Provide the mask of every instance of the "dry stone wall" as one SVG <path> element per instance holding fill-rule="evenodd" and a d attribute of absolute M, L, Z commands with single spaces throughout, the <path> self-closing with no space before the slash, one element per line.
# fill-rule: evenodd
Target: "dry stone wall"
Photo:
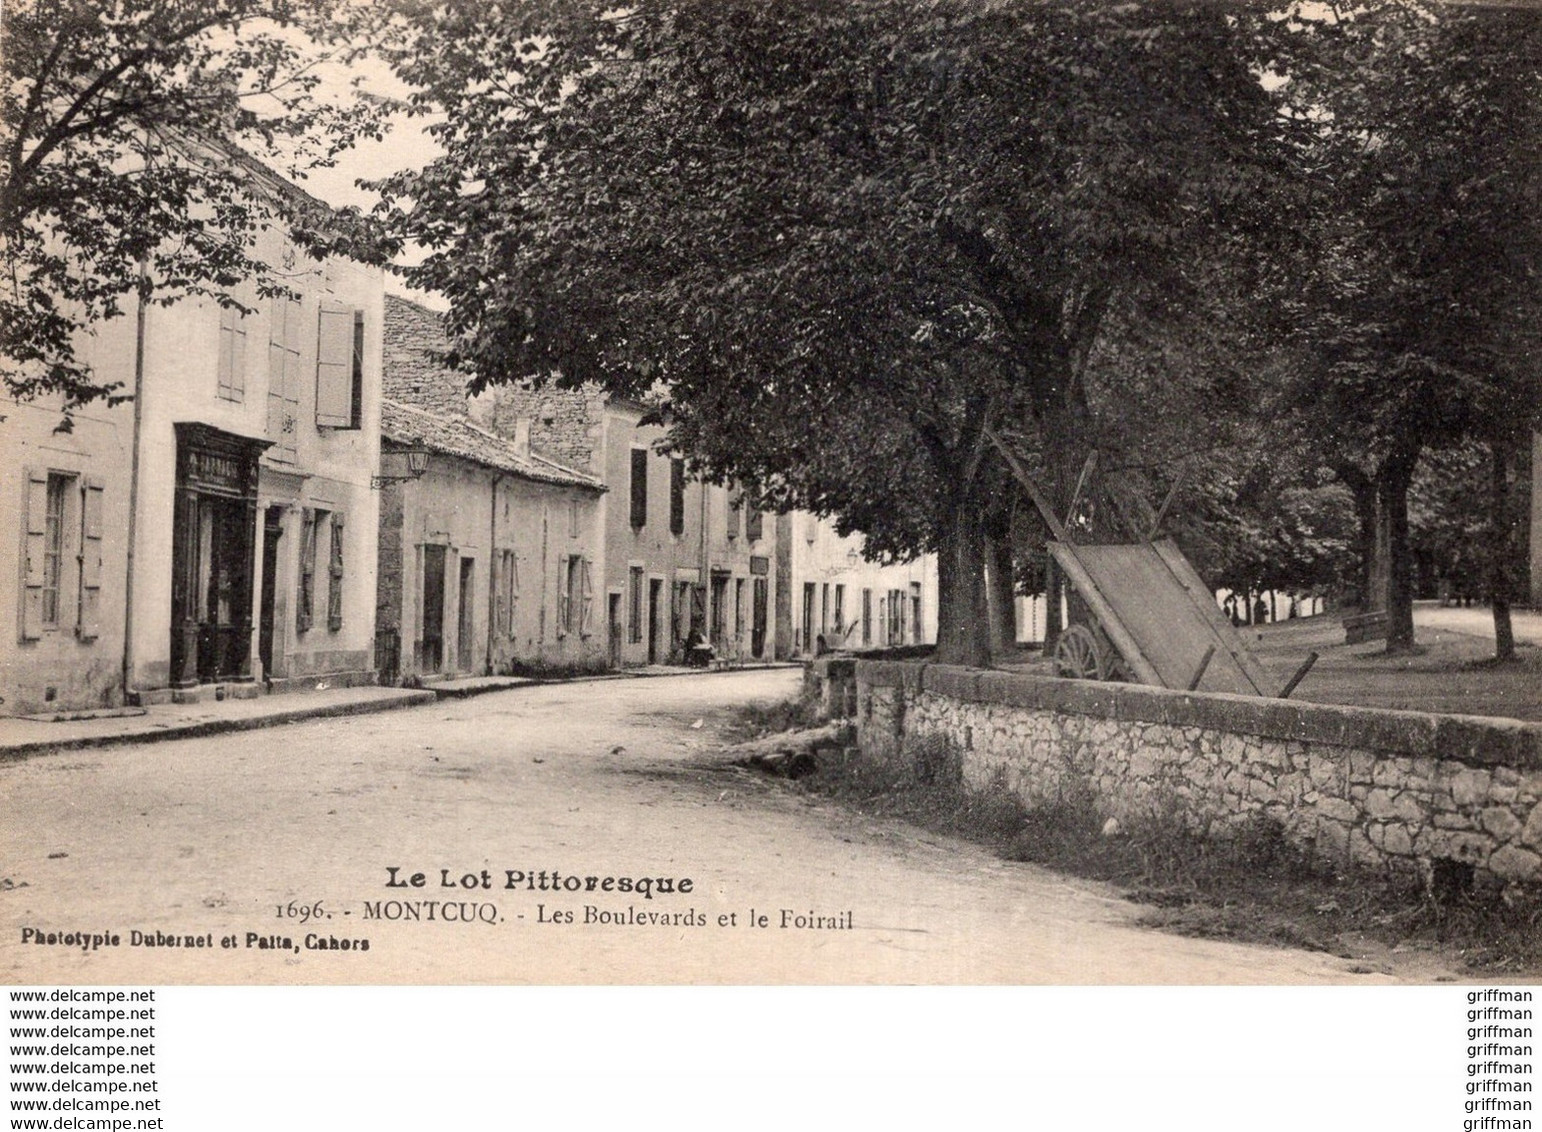
<path fill-rule="evenodd" d="M 1498 882 L 1542 883 L 1542 725 L 1484 718 L 1353 708 L 1068 680 L 916 663 L 864 661 L 856 669 L 858 742 L 866 753 L 897 758 L 924 737 L 942 735 L 961 753 L 965 779 L 976 788 L 1002 784 L 1030 805 L 1090 786 L 1102 814 L 1126 821 L 1161 808 L 1201 835 L 1224 836 L 1228 828 L 1260 816 L 1276 819 L 1293 843 L 1330 862 L 1423 878 L 1451 863 Z"/>

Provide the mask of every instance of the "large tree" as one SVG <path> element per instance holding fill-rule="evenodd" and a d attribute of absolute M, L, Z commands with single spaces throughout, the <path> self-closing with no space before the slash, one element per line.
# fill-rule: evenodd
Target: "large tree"
<path fill-rule="evenodd" d="M 0 201 L 0 248 L 5 270 L 0 286 L 0 361 L 8 397 L 61 395 L 65 410 L 118 391 L 102 383 L 74 353 L 75 335 L 94 322 L 122 315 L 140 300 L 168 303 L 191 294 L 215 295 L 224 303 L 237 283 L 253 279 L 268 293 L 284 285 L 274 266 L 253 255 L 258 232 L 279 223 L 317 254 L 343 245 L 357 250 L 368 228 L 282 187 L 249 153 L 291 178 L 332 161 L 340 150 L 379 126 L 379 104 L 355 100 L 323 82 L 323 61 L 345 62 L 356 50 L 344 41 L 366 16 L 343 0 L 20 0 L 4 5 L 0 33 L 0 143 L 4 180 Z"/>
<path fill-rule="evenodd" d="M 448 297 L 453 359 L 483 383 L 532 378 L 659 395 L 673 441 L 706 473 L 751 483 L 768 503 L 834 514 L 884 555 L 939 552 L 939 652 L 948 660 L 980 663 L 987 654 L 986 547 L 1010 525 L 1011 480 L 986 435 L 1009 431 L 1041 455 L 1050 497 L 1063 508 L 1097 430 L 1087 366 L 1110 327 L 1180 322 L 1247 231 L 1268 223 L 1269 153 L 1279 124 L 1242 42 L 1253 26 L 1211 6 L 788 0 L 647 0 L 621 8 L 601 3 L 451 3 L 412 7 L 394 61 L 435 123 L 444 158 L 383 185 L 400 231 L 429 249 L 409 280 Z"/>
<path fill-rule="evenodd" d="M 1542 229 L 1536 205 L 1542 169 L 1542 22 L 1527 9 L 1439 6 L 1405 2 L 1373 4 L 1346 13 L 1308 5 L 1286 19 L 1283 103 L 1298 119 L 1315 124 L 1304 145 L 1305 161 L 1314 170 L 1315 204 L 1300 217 L 1320 252 L 1292 303 L 1305 346 L 1295 379 L 1279 386 L 1270 408 L 1315 443 L 1359 501 L 1368 604 L 1388 610 L 1390 650 L 1413 645 L 1409 490 L 1423 452 L 1474 437 L 1492 445 L 1500 472 L 1538 411 L 1538 376 L 1534 352 Z M 1496 613 L 1505 618 L 1505 595 L 1496 592 Z"/>

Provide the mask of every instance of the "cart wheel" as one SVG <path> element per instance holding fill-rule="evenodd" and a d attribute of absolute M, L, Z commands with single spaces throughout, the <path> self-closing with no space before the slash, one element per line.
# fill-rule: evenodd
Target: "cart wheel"
<path fill-rule="evenodd" d="M 1055 644 L 1054 655 L 1057 675 L 1069 678 L 1091 680 L 1102 680 L 1107 675 L 1102 651 L 1094 634 L 1086 625 L 1074 624 L 1064 628 Z"/>

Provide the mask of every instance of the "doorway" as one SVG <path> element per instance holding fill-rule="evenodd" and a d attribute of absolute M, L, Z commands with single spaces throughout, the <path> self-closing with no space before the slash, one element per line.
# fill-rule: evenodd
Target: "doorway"
<path fill-rule="evenodd" d="M 474 559 L 463 557 L 460 559 L 459 578 L 457 632 L 457 671 L 468 674 L 473 668 L 474 642 Z"/>
<path fill-rule="evenodd" d="M 658 579 L 651 579 L 649 583 L 648 616 L 648 634 L 647 661 L 650 665 L 658 663 L 658 634 L 660 626 L 660 610 L 663 582 Z"/>
<path fill-rule="evenodd" d="M 608 598 L 608 623 L 607 630 L 609 665 L 613 668 L 621 668 L 622 631 L 621 618 L 622 596 L 618 593 L 609 593 Z"/>
<path fill-rule="evenodd" d="M 173 515 L 172 578 L 170 640 L 171 684 L 186 689 L 202 683 L 249 680 L 253 623 L 255 552 L 258 526 L 256 496 L 258 454 L 265 445 L 200 424 L 176 423 L 177 460 Z"/>
<path fill-rule="evenodd" d="M 752 655 L 757 659 L 763 659 L 766 640 L 768 608 L 768 586 L 767 579 L 763 577 L 755 577 L 753 584 L 753 613 L 751 647 Z"/>
<path fill-rule="evenodd" d="M 429 545 L 423 547 L 423 568 L 421 614 L 422 630 L 419 647 L 419 665 L 422 672 L 433 673 L 441 670 L 443 659 L 443 641 L 446 547 Z"/>
<path fill-rule="evenodd" d="M 276 621 L 276 602 L 279 548 L 283 532 L 282 525 L 283 508 L 270 506 L 264 513 L 263 574 L 260 598 L 259 631 L 259 657 L 264 679 L 272 679 L 274 664 L 274 633 Z"/>

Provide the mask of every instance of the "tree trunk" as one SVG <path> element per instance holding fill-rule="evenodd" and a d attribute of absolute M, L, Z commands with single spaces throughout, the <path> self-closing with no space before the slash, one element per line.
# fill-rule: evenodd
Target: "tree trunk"
<path fill-rule="evenodd" d="M 950 507 L 938 555 L 938 625 L 936 659 L 940 663 L 987 668 L 990 658 L 990 623 L 986 582 L 986 540 L 975 503 L 961 492 Z"/>
<path fill-rule="evenodd" d="M 1335 473 L 1353 495 L 1357 520 L 1355 592 L 1352 603 L 1365 613 L 1382 606 L 1385 584 L 1378 584 L 1378 579 L 1384 579 L 1386 573 L 1378 569 L 1378 505 L 1375 481 L 1356 465 L 1345 462 L 1335 466 Z"/>
<path fill-rule="evenodd" d="M 1387 653 L 1410 651 L 1414 645 L 1412 570 L 1413 561 L 1409 537 L 1408 492 L 1419 454 L 1415 451 L 1395 454 L 1383 463 L 1377 477 L 1378 495 L 1378 550 L 1384 548 L 1385 560 L 1384 607 L 1387 613 Z"/>
<path fill-rule="evenodd" d="M 990 652 L 993 657 L 1007 656 L 1015 649 L 1017 638 L 1014 574 L 1013 547 L 1009 537 L 988 539 L 986 567 L 987 593 L 990 627 Z"/>
<path fill-rule="evenodd" d="M 1501 443 L 1491 444 L 1490 539 L 1489 587 L 1495 630 L 1495 656 L 1497 660 L 1512 660 L 1515 656 L 1515 643 L 1510 606 L 1511 591 L 1510 574 L 1512 544 L 1508 510 L 1508 452 Z"/>
<path fill-rule="evenodd" d="M 1045 571 L 1045 627 L 1042 645 L 1045 655 L 1051 654 L 1064 627 L 1062 615 L 1062 589 L 1061 572 L 1053 557 L 1046 554 Z"/>

